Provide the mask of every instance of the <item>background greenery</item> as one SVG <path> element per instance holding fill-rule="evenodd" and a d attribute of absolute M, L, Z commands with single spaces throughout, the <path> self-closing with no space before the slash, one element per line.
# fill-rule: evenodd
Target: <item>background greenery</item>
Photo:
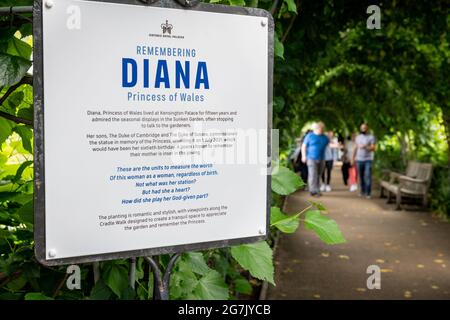
<path fill-rule="evenodd" d="M 449 49 L 450 1 L 379 1 L 382 13 L 381 30 L 367 30 L 366 25 L 368 1 L 354 0 L 302 0 L 219 0 L 212 3 L 261 7 L 272 12 L 276 21 L 274 96 L 274 127 L 280 130 L 281 161 L 285 161 L 294 140 L 308 121 L 321 119 L 328 127 L 346 135 L 355 131 L 362 120 L 368 121 L 379 141 L 376 168 L 403 168 L 409 158 L 435 163 L 432 195 L 432 209 L 442 215 L 449 215 L 450 201 L 449 145 L 450 141 L 450 105 L 448 97 Z M 99 264 L 101 278 L 95 283 L 92 264 L 82 265 L 82 289 L 71 291 L 65 288 L 66 269 L 43 267 L 34 259 L 33 224 L 33 101 L 31 76 L 25 74 L 32 64 L 31 16 L 0 17 L 0 299 L 151 299 L 153 294 L 153 276 L 143 258 L 137 259 L 136 289 L 132 290 L 128 280 L 130 260 L 105 261 Z M 313 231 L 325 242 L 333 244 L 345 241 L 336 223 L 324 214 L 325 209 L 319 204 L 313 204 L 301 212 L 288 216 L 280 208 L 284 197 L 302 186 L 300 179 L 286 168 L 281 167 L 272 179 L 273 191 L 273 206 L 271 212 L 271 237 L 268 242 L 183 254 L 177 263 L 170 283 L 172 299 L 217 299 L 236 298 L 255 294 L 263 279 L 273 283 L 272 240 L 276 232 L 292 233 L 302 224 Z M 0 6 L 31 5 L 31 0 L 0 0 Z M 158 259 L 163 270 L 170 257 L 166 254 Z"/>

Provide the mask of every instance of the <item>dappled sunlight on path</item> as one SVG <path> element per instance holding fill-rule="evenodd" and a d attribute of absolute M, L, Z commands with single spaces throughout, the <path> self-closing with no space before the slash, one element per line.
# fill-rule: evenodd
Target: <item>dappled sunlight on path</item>
<path fill-rule="evenodd" d="M 324 244 L 311 232 L 302 227 L 294 234 L 281 235 L 275 258 L 276 270 L 276 287 L 270 286 L 267 299 L 450 299 L 450 224 L 431 217 L 430 213 L 409 210 L 395 211 L 394 205 L 386 204 L 386 200 L 378 198 L 379 192 L 376 186 L 373 199 L 360 198 L 357 193 L 350 193 L 343 184 L 340 169 L 336 166 L 333 171 L 332 184 L 335 188 L 332 192 L 326 193 L 318 200 L 328 208 L 330 217 L 337 221 L 347 241 L 345 244 L 332 246 Z M 284 211 L 291 213 L 298 212 L 307 205 L 307 200 L 312 199 L 306 191 L 300 191 L 288 197 Z M 366 272 L 367 266 L 376 264 L 381 268 L 381 290 L 369 290 L 365 284 L 369 276 Z"/>

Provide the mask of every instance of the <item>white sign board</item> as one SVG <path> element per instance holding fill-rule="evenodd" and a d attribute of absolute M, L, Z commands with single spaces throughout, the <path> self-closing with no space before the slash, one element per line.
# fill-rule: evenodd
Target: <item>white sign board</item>
<path fill-rule="evenodd" d="M 259 16 L 245 15 L 237 8 L 199 4 L 197 9 L 167 8 L 73 0 L 59 0 L 35 10 L 35 19 L 42 24 L 35 33 L 36 121 L 36 199 L 35 203 L 37 255 L 42 263 L 57 264 L 136 256 L 224 246 L 264 239 L 268 230 L 269 191 L 268 167 L 271 87 L 272 67 L 269 50 L 272 44 L 273 23 L 266 11 L 253 9 Z"/>

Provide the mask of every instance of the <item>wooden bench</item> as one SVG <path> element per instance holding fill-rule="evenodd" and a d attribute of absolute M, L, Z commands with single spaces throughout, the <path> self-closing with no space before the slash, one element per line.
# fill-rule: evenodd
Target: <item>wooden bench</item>
<path fill-rule="evenodd" d="M 432 174 L 432 164 L 428 163 L 421 163 L 413 161 L 409 161 L 406 171 L 404 175 L 396 172 L 388 171 L 387 174 L 389 178 L 385 180 L 381 180 L 381 197 L 384 197 L 384 191 L 386 190 L 388 194 L 388 203 L 391 201 L 392 195 L 395 195 L 396 203 L 396 210 L 400 210 L 401 204 L 405 198 L 412 199 L 420 199 L 425 209 L 428 204 L 428 191 L 430 186 Z"/>

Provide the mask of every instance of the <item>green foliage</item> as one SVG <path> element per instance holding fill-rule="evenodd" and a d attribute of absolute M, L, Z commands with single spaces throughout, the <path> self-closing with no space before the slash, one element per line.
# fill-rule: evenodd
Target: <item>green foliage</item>
<path fill-rule="evenodd" d="M 253 277 L 270 282 L 270 283 L 274 284 L 274 277 L 273 279 L 274 269 L 272 259 L 272 250 L 266 242 L 260 242 L 256 243 L 250 244 L 245 244 L 237 246 L 231 248 L 231 255 L 244 269 L 248 270 Z"/>
<path fill-rule="evenodd" d="M 103 280 L 99 280 L 94 286 L 91 291 L 89 299 L 94 300 L 106 300 L 111 299 L 113 295 L 113 291 L 107 286 Z"/>
<path fill-rule="evenodd" d="M 191 299 L 208 300 L 219 300 L 228 299 L 228 287 L 221 276 L 217 271 L 213 270 L 209 270 L 206 274 L 199 279 L 193 291 L 192 295 L 187 297 Z"/>
<path fill-rule="evenodd" d="M 228 299 L 229 295 L 229 291 L 222 275 L 218 272 L 210 268 L 206 263 L 203 254 L 199 252 L 192 252 L 186 253 L 177 261 L 176 269 L 171 278 L 170 288 L 171 299 L 196 299 L 200 300 L 205 299 L 209 300 L 218 299 Z"/>
<path fill-rule="evenodd" d="M 299 220 L 299 215 L 301 214 L 297 214 L 289 216 L 283 213 L 282 212 L 278 207 L 272 207 L 271 210 L 270 226 L 275 227 L 282 232 L 287 233 L 294 233 L 297 229 L 299 225 L 300 221 Z"/>
<path fill-rule="evenodd" d="M 286 4 L 288 12 L 289 11 L 297 14 L 297 6 L 295 2 L 295 0 L 284 0 L 285 5 Z"/>
<path fill-rule="evenodd" d="M 128 269 L 126 264 L 120 264 L 116 262 L 106 262 L 106 264 L 102 271 L 102 279 L 106 286 L 108 286 L 120 299 L 125 294 L 129 286 L 128 281 Z"/>
<path fill-rule="evenodd" d="M 303 181 L 301 180 L 299 176 L 292 171 L 285 167 L 281 166 L 277 166 L 273 169 L 272 180 L 272 190 L 276 193 L 282 195 L 287 195 L 297 190 L 304 185 Z"/>
<path fill-rule="evenodd" d="M 53 299 L 54 298 L 48 297 L 39 292 L 30 292 L 25 295 L 25 300 L 55 300 Z"/>
<path fill-rule="evenodd" d="M 10 55 L 11 54 L 0 53 L 0 72 L 3 76 L 0 79 L 0 87 L 13 85 L 19 82 L 23 77 L 31 66 L 31 62 L 28 60 L 21 57 Z"/>
<path fill-rule="evenodd" d="M 281 42 L 277 33 L 275 33 L 274 40 L 274 50 L 275 56 L 279 58 L 284 59 L 284 46 L 282 42 Z"/>
<path fill-rule="evenodd" d="M 328 244 L 340 244 L 346 242 L 336 222 L 332 219 L 324 215 L 318 210 L 311 210 L 305 213 L 305 227 L 310 230 L 313 230 L 319 237 L 323 241 Z"/>
<path fill-rule="evenodd" d="M 0 116 L 0 145 L 9 137 L 11 133 L 11 129 L 13 128 L 13 123 L 10 121 L 4 118 L 1 118 Z"/>

